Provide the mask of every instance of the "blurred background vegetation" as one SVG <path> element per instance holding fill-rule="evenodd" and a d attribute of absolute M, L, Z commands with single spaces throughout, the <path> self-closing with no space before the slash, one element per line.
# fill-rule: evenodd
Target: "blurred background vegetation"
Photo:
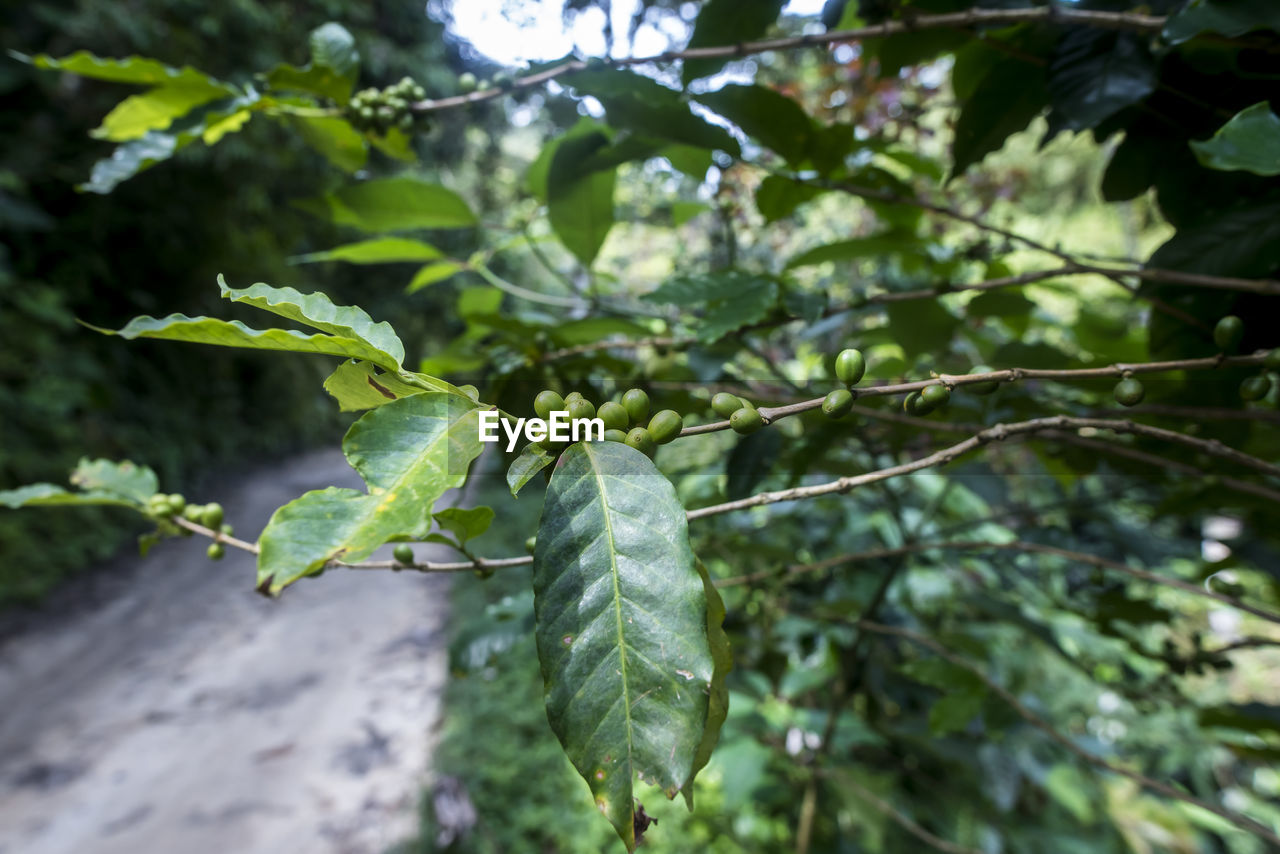
<path fill-rule="evenodd" d="M 140 314 L 208 314 L 219 301 L 215 277 L 222 272 L 234 287 L 260 281 L 325 289 L 341 302 L 359 301 L 378 318 L 393 317 L 400 332 L 421 347 L 446 331 L 430 292 L 406 299 L 399 282 L 338 264 L 292 268 L 288 257 L 336 243 L 335 228 L 293 209 L 289 201 L 340 184 L 344 179 L 296 133 L 259 121 L 214 148 L 194 147 L 183 157 L 125 183 L 109 196 L 76 192 L 95 162 L 111 149 L 88 134 L 120 96 L 119 86 L 34 69 L 5 55 L 0 58 L 0 427 L 0 483 L 62 481 L 80 456 L 146 459 L 173 491 L 192 487 L 208 473 L 339 436 L 345 425 L 320 387 L 327 366 L 303 357 L 122 342 L 92 334 L 75 321 L 113 328 Z M 465 67 L 459 50 L 417 2 L 189 2 L 182 0 L 130 2 L 44 2 L 9 5 L 0 24 L 0 47 L 28 54 L 64 55 L 83 49 L 102 56 L 147 55 L 177 67 L 189 65 L 240 83 L 282 62 L 306 63 L 308 32 L 330 20 L 341 20 L 359 39 L 366 85 L 386 85 L 409 74 L 437 93 Z M 113 553 L 140 529 L 125 514 L 91 510 L 0 515 L 0 605 L 36 601 L 64 576 Z M 457 163 L 466 145 L 460 126 L 418 140 L 421 156 L 436 166 Z M 385 170 L 390 164 L 374 159 L 368 169 Z"/>

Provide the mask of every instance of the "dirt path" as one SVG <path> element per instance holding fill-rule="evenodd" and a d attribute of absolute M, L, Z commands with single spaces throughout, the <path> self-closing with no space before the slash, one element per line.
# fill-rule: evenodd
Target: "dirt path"
<path fill-rule="evenodd" d="M 218 565 L 206 561 L 203 542 L 175 541 L 157 548 L 120 592 L 89 610 L 0 641 L 0 854 L 179 854 L 285 852 L 372 854 L 413 836 L 446 666 L 441 634 L 448 587 L 444 579 L 407 574 L 336 572 L 297 585 L 275 602 L 253 594 L 253 557 L 236 552 Z M 328 485 L 359 486 L 358 479 L 336 451 L 291 460 L 199 500 L 221 500 L 239 534 L 255 535 L 275 507 L 311 488 Z"/>

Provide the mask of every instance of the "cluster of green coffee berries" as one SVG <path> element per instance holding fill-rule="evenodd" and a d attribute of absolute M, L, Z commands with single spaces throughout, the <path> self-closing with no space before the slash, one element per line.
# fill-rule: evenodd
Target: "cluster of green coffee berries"
<path fill-rule="evenodd" d="M 599 418 L 605 426 L 604 440 L 624 443 L 652 458 L 658 445 L 666 444 L 678 437 L 683 427 L 683 416 L 671 409 L 662 410 L 650 416 L 650 398 L 643 389 L 633 388 L 622 394 L 619 401 L 604 401 L 598 408 L 577 391 L 563 397 L 553 390 L 543 390 L 534 398 L 534 410 L 540 418 L 548 419 L 553 411 L 566 411 L 571 420 Z M 550 439 L 545 441 L 543 447 L 551 447 Z"/>
<path fill-rule="evenodd" d="M 1244 323 L 1238 316 L 1229 315 L 1220 319 L 1213 330 L 1213 341 L 1223 355 L 1232 355 L 1237 352 L 1244 336 Z M 1126 407 L 1137 406 L 1145 398 L 1145 388 L 1139 380 L 1131 376 L 1126 376 L 1115 387 L 1114 396 L 1117 402 Z M 1242 399 L 1249 402 L 1263 400 L 1271 389 L 1272 379 L 1264 372 L 1244 379 L 1238 391 Z M 1264 368 L 1274 371 L 1280 369 L 1280 348 L 1270 350 L 1264 360 Z"/>
<path fill-rule="evenodd" d="M 230 524 L 224 523 L 224 511 L 222 506 L 216 502 L 202 505 L 187 502 L 183 495 L 175 493 L 171 494 L 156 493 L 148 498 L 146 505 L 146 515 L 158 520 L 171 520 L 178 517 L 228 536 L 232 535 L 234 530 Z M 225 547 L 220 541 L 209 544 L 206 555 L 212 560 L 218 560 L 225 556 Z M 188 536 L 192 533 L 189 529 L 181 528 L 181 533 Z"/>
<path fill-rule="evenodd" d="M 346 117 L 349 123 L 359 130 L 384 135 L 394 127 L 406 132 L 414 125 L 415 117 L 411 109 L 411 104 L 426 97 L 425 90 L 411 78 L 406 76 L 397 83 L 380 90 L 376 88 L 367 88 L 355 94 L 346 108 Z"/>
<path fill-rule="evenodd" d="M 465 72 L 458 76 L 458 87 L 463 94 L 469 94 L 475 92 L 483 92 L 495 89 L 501 90 L 509 88 L 515 83 L 515 78 L 507 72 L 498 72 L 489 80 L 478 79 L 473 73 Z"/>

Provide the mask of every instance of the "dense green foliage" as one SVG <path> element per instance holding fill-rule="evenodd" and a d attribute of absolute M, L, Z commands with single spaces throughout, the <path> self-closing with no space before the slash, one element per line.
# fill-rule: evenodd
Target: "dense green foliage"
<path fill-rule="evenodd" d="M 335 436 L 341 424 L 316 388 L 319 368 L 311 361 L 149 346 L 126 348 L 84 335 L 76 320 L 111 326 L 140 313 L 169 308 L 194 312 L 217 301 L 208 284 L 220 272 L 240 282 L 254 277 L 298 281 L 286 258 L 333 241 L 333 234 L 289 207 L 289 199 L 312 194 L 336 180 L 329 163 L 295 134 L 254 122 L 211 148 L 193 144 L 170 168 L 148 171 L 108 196 L 75 191 L 111 148 L 86 135 L 121 96 L 119 86 L 41 71 L 8 56 L 0 57 L 0 342 L 0 410 L 0 483 L 60 479 L 82 454 L 145 458 L 172 485 L 188 484 L 217 465 Z M 304 10 L 280 1 L 202 5 L 163 0 L 125 5 L 87 1 L 30 3 L 6 11 L 0 42 L 9 50 L 60 55 L 82 50 L 105 56 L 143 54 L 176 66 L 190 65 L 226 79 L 250 81 L 255 70 L 307 60 L 307 34 L 333 16 L 341 17 L 364 47 L 366 80 L 391 82 L 408 72 L 437 86 L 452 77 L 440 26 L 421 16 L 418 3 L 329 3 Z M 131 531 L 127 518 L 53 512 L 0 517 L 0 604 L 37 598 L 65 574 L 112 552 Z M 398 291 L 371 296 L 348 271 L 331 266 L 307 274 L 336 293 L 358 293 L 373 308 L 403 301 Z M 416 337 L 438 327 L 425 318 L 400 325 Z M 432 151 L 439 158 L 457 157 L 457 143 L 447 142 Z"/>
<path fill-rule="evenodd" d="M 103 119 L 123 169 L 90 177 L 128 187 L 182 163 L 188 138 L 219 142 L 230 116 L 296 130 L 340 169 L 408 144 L 402 127 L 501 102 L 512 106 L 514 151 L 531 141 L 517 195 L 448 172 L 366 176 L 310 191 L 302 208 L 350 232 L 305 259 L 421 264 L 407 290 L 429 290 L 450 313 L 457 336 L 418 361 L 407 356 L 400 313 L 367 312 L 306 288 L 221 285 L 222 297 L 257 311 L 243 321 L 182 314 L 136 317 L 114 335 L 339 357 L 324 385 L 341 411 L 359 411 L 342 448 L 368 489 L 312 491 L 276 511 L 259 540 L 259 588 L 271 594 L 346 563 L 405 570 L 407 560 L 365 561 L 380 544 L 448 543 L 458 560 L 413 562 L 417 570 L 508 574 L 485 609 L 469 587 L 455 664 L 473 681 L 454 689 L 449 731 L 474 753 L 447 745 L 442 758 L 481 812 L 452 850 L 573 850 L 580 815 L 600 810 L 629 851 L 647 834 L 661 850 L 894 851 L 922 844 L 949 851 L 1265 851 L 1280 844 L 1276 664 L 1280 556 L 1276 369 L 1280 188 L 1273 135 L 1280 21 L 1261 0 L 1074 4 L 829 2 L 823 22 L 738 14 L 733 0 L 707 0 L 687 22 L 697 61 L 565 61 L 473 86 L 461 78 L 415 102 L 413 79 L 355 100 L 355 42 L 336 24 L 313 32 L 309 64 L 270 71 L 265 94 L 137 58 L 33 57 L 34 64 L 152 87 Z M 603 445 L 533 434 L 510 455 L 506 494 L 489 489 L 482 506 L 437 509 L 482 451 L 475 430 L 491 410 L 518 419 L 559 409 L 610 423 Z M 85 461 L 72 477 L 78 492 L 40 483 L 0 493 L 8 506 L 124 504 L 155 520 L 159 534 L 194 532 L 249 548 L 177 515 L 145 467 Z M 521 714 L 500 738 L 479 731 L 529 692 L 533 637 L 551 730 L 587 786 L 563 787 L 564 764 L 536 746 L 503 754 L 531 723 Z M 548 478 L 530 557 L 498 557 L 475 544 L 527 537 L 540 472 Z M 573 814 L 560 827 L 540 818 L 552 797 Z M 675 821 L 661 797 L 685 796 L 693 816 Z M 495 176 L 512 165 L 489 146 Z"/>

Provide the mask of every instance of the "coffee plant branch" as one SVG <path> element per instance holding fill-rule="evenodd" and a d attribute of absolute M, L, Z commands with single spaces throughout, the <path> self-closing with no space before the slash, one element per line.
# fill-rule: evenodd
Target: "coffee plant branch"
<path fill-rule="evenodd" d="M 766 580 L 820 572 L 841 566 L 936 550 L 1007 551 L 1041 554 L 1124 574 L 1143 581 L 1172 588 L 1221 603 L 1273 623 L 1280 624 L 1280 615 L 1245 603 L 1236 598 L 1180 580 L 1133 567 L 1121 562 L 1094 555 L 1021 540 L 1000 543 L 985 541 L 954 540 L 913 543 L 894 548 L 876 549 L 836 556 L 808 564 L 796 564 L 715 581 L 717 587 L 724 587 L 755 584 Z"/>
<path fill-rule="evenodd" d="M 573 60 L 514 79 L 506 86 L 438 99 L 422 99 L 410 105 L 413 111 L 420 114 L 462 107 L 499 98 L 511 90 L 535 88 L 562 76 L 598 67 L 626 67 L 693 59 L 738 58 L 768 52 L 831 46 L 923 30 L 1017 24 L 1036 21 L 1053 21 L 1063 24 L 1157 34 L 1165 23 L 1166 17 L 1141 14 L 1072 9 L 1056 6 L 1022 9 L 972 9 L 961 12 L 932 15 L 921 15 L 853 29 L 724 45 L 676 50 L 645 56 L 593 61 Z"/>
<path fill-rule="evenodd" d="M 1092 439 L 1069 432 L 1046 431 L 1038 435 L 1044 438 L 1063 442 L 1113 456 L 1123 457 L 1148 464 L 1155 468 L 1206 479 L 1215 478 L 1220 486 L 1280 504 L 1280 492 L 1259 484 L 1207 472 L 1195 466 L 1120 444 Z M 974 433 L 983 429 L 983 425 L 961 422 L 935 421 L 890 411 L 854 405 L 850 410 L 852 414 L 935 432 L 958 433 Z M 1215 418 L 1215 412 L 1230 412 L 1230 410 L 1205 409 L 1206 414 L 1201 417 L 1199 408 L 1174 408 L 1187 410 L 1187 418 Z M 1260 413 L 1264 420 L 1270 420 L 1271 413 Z M 1143 414 L 1149 410 L 1145 407 L 1132 414 Z M 1120 414 L 1109 409 L 1102 414 Z"/>
<path fill-rule="evenodd" d="M 1245 831 L 1265 840 L 1273 846 L 1280 846 L 1280 836 L 1264 825 L 1246 816 L 1213 803 L 1205 801 L 1167 784 L 1101 758 L 1080 747 L 1071 739 L 1059 732 L 1043 718 L 1031 710 L 1009 691 L 967 660 L 955 654 L 933 639 L 908 629 L 859 620 L 852 622 L 853 626 L 884 636 L 901 638 L 926 648 L 947 661 L 971 673 L 986 685 L 988 689 L 1005 701 L 1021 717 L 1062 747 L 1089 764 L 1101 769 L 1124 777 L 1153 792 L 1207 810 Z"/>
<path fill-rule="evenodd" d="M 960 375 L 939 374 L 936 379 L 850 389 L 856 398 L 873 396 L 906 394 L 940 383 L 950 388 L 985 382 L 1014 382 L 1027 379 L 1046 379 L 1063 380 L 1118 377 L 1125 377 L 1132 374 L 1192 370 L 1216 369 L 1224 365 L 1243 366 L 1262 366 L 1266 353 L 1260 352 L 1246 356 L 1227 357 L 1222 355 L 1193 359 L 1140 363 L 1118 363 L 1103 367 L 1080 369 L 1038 369 L 1016 368 L 993 371 L 989 373 Z M 775 407 L 762 407 L 758 410 L 767 424 L 784 417 L 820 408 L 825 398 L 816 398 L 811 400 Z M 684 428 L 680 436 L 698 435 L 730 429 L 729 421 L 719 421 Z"/>
<path fill-rule="evenodd" d="M 894 807 L 857 783 L 850 775 L 837 769 L 823 769 L 822 774 L 828 777 L 839 777 L 841 790 L 849 792 L 901 827 L 907 832 L 933 848 L 946 854 L 983 854 L 978 850 L 951 843 L 932 834 L 907 816 L 895 810 Z"/>

